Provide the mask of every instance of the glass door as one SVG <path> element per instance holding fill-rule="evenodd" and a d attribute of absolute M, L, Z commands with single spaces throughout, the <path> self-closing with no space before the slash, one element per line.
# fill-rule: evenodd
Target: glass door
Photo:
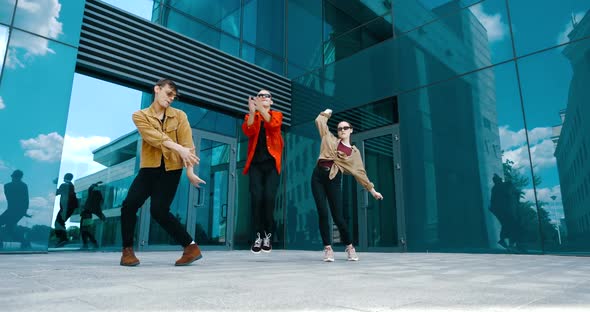
<path fill-rule="evenodd" d="M 405 251 L 405 228 L 402 198 L 401 169 L 399 146 L 399 134 L 397 125 L 392 125 L 356 134 L 353 132 L 352 143 L 360 150 L 368 177 L 375 185 L 376 190 L 384 196 L 384 200 L 376 200 L 349 175 L 344 175 L 343 187 L 345 210 L 345 218 L 347 218 L 354 237 L 353 241 L 360 251 Z M 337 231 L 333 234 L 337 235 Z"/>
<path fill-rule="evenodd" d="M 233 238 L 233 224 L 235 192 L 236 150 L 236 139 L 200 130 L 193 130 L 196 150 L 197 154 L 200 158 L 200 164 L 194 170 L 207 183 L 197 188 L 191 185 L 189 191 L 188 230 L 199 245 L 208 246 L 217 246 L 223 249 L 231 249 Z"/>

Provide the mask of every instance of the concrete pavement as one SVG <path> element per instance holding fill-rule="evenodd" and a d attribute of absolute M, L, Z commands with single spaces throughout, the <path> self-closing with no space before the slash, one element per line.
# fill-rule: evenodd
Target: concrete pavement
<path fill-rule="evenodd" d="M 119 267 L 119 252 L 54 252 L 46 254 L 0 255 L 0 311 L 273 311 L 561 311 L 590 311 L 590 257 L 529 255 L 412 253 L 359 253 L 360 262 L 347 262 L 343 250 L 337 250 L 335 263 L 321 262 L 322 251 L 275 250 L 270 254 L 253 254 L 248 251 L 204 251 L 204 258 L 187 267 L 174 267 L 174 262 L 182 253 L 178 252 L 141 252 L 137 254 L 142 263 L 137 267 Z"/>

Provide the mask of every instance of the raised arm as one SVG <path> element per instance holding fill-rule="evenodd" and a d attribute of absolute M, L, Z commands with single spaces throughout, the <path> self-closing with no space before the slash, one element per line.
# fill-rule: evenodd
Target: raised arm
<path fill-rule="evenodd" d="M 329 130 L 327 123 L 328 119 L 331 117 L 332 111 L 331 109 L 326 109 L 319 114 L 315 120 L 316 127 L 318 128 L 319 133 L 322 138 L 327 135 L 331 135 L 333 136 Z"/>

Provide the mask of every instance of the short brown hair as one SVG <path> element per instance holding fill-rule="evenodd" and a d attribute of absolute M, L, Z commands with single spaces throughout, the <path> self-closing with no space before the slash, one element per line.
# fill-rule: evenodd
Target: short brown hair
<path fill-rule="evenodd" d="M 170 79 L 166 78 L 165 78 L 158 80 L 155 85 L 161 87 L 163 87 L 167 85 L 173 90 L 177 93 L 177 97 L 178 95 L 178 91 L 176 83 Z"/>

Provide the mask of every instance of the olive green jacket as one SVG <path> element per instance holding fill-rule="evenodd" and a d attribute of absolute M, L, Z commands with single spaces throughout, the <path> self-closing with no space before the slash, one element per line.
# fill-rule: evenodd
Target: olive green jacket
<path fill-rule="evenodd" d="M 320 154 L 318 160 L 322 159 L 335 161 L 329 173 L 329 178 L 332 179 L 337 175 L 338 171 L 351 175 L 366 189 L 370 191 L 374 188 L 374 184 L 370 182 L 369 178 L 367 176 L 361 156 L 360 151 L 354 146 L 352 146 L 352 153 L 349 157 L 344 153 L 337 150 L 340 140 L 331 133 L 327 125 L 327 122 L 330 117 L 330 115 L 323 112 L 318 115 L 315 121 L 317 127 L 321 138 Z"/>

